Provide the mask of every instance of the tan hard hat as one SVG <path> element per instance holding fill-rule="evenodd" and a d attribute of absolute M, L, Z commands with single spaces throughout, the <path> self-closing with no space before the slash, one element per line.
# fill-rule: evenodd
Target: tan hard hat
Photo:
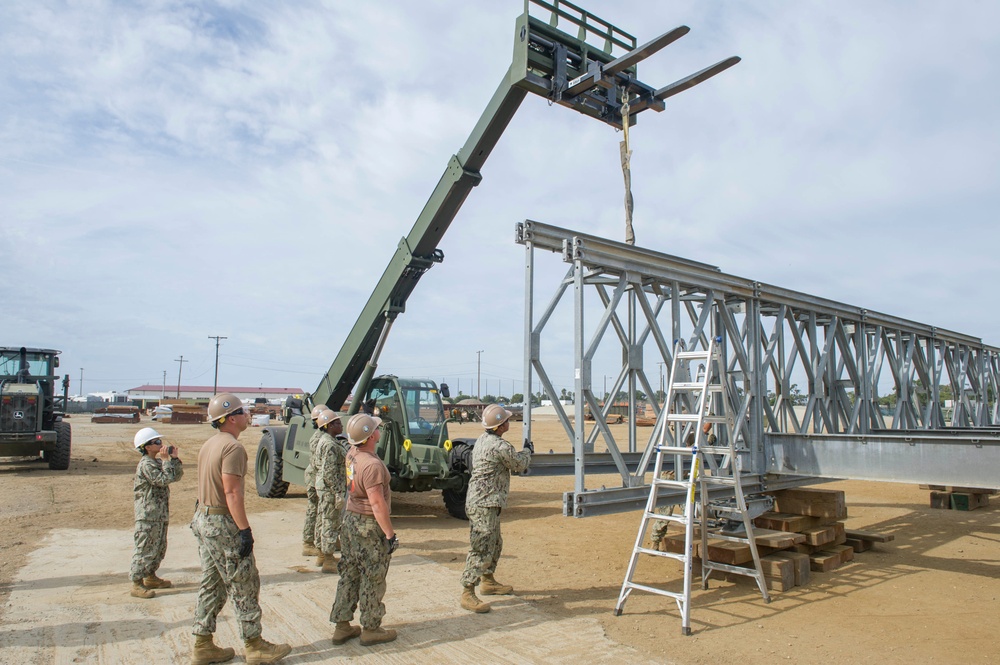
<path fill-rule="evenodd" d="M 325 404 L 317 404 L 311 411 L 311 417 L 313 420 L 317 420 L 320 414 L 324 411 L 329 410 L 329 407 Z"/>
<path fill-rule="evenodd" d="M 381 418 L 362 413 L 358 413 L 351 417 L 347 424 L 346 431 L 349 443 L 356 446 L 364 444 L 374 433 L 382 422 Z"/>
<path fill-rule="evenodd" d="M 243 408 L 243 402 L 239 397 L 231 393 L 222 393 L 213 397 L 208 406 L 208 411 L 209 421 L 213 422 L 239 409 Z"/>
<path fill-rule="evenodd" d="M 512 416 L 512 413 L 497 404 L 491 404 L 483 410 L 482 424 L 485 429 L 493 429 L 500 426 Z"/>
<path fill-rule="evenodd" d="M 316 419 L 317 423 L 317 427 L 322 428 L 334 421 L 340 418 L 338 414 L 327 408 L 321 411 Z"/>

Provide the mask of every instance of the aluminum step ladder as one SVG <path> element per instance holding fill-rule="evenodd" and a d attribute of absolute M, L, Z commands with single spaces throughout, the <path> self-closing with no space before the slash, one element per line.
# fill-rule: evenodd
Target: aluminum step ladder
<path fill-rule="evenodd" d="M 754 578 L 766 603 L 770 601 L 753 533 L 753 526 L 741 485 L 739 456 L 736 442 L 740 435 L 733 416 L 734 409 L 720 348 L 721 339 L 712 337 L 706 351 L 686 351 L 682 340 L 675 344 L 663 416 L 665 420 L 660 430 L 649 494 L 614 614 L 620 617 L 626 600 L 634 589 L 674 598 L 681 614 L 683 635 L 690 635 L 690 607 L 695 537 L 700 538 L 702 589 L 706 588 L 712 571 L 728 572 Z M 676 592 L 635 582 L 634 577 L 640 555 L 671 558 L 682 562 L 684 574 L 682 592 Z M 642 546 L 650 524 L 662 520 L 684 525 L 685 544 L 683 553 L 664 552 Z M 709 560 L 708 543 L 711 529 L 711 539 L 742 543 L 749 546 L 754 564 L 752 569 Z M 683 511 L 681 515 L 655 513 L 661 491 L 668 488 L 683 491 Z M 726 425 L 728 445 L 716 445 L 718 439 L 704 430 L 706 424 Z M 672 458 L 676 479 L 666 478 L 663 472 L 667 457 Z M 691 363 L 703 363 L 692 379 Z M 673 426 L 673 442 L 666 439 Z M 683 433 L 685 445 L 679 445 Z"/>

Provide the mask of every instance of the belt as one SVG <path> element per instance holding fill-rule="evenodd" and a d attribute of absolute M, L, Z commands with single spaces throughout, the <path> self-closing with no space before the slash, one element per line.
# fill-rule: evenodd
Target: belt
<path fill-rule="evenodd" d="M 207 515 L 224 515 L 228 516 L 231 514 L 228 507 L 207 506 L 201 505 L 195 511 Z"/>

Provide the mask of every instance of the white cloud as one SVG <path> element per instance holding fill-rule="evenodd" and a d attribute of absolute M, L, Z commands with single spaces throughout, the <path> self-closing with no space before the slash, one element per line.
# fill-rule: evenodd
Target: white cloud
<path fill-rule="evenodd" d="M 88 366 L 87 388 L 125 388 L 175 375 L 179 354 L 191 359 L 191 378 L 215 362 L 210 334 L 224 334 L 220 382 L 313 386 L 331 362 L 386 264 L 479 117 L 510 61 L 514 21 L 522 3 L 390 2 L 374 3 L 92 2 L 10 2 L 0 8 L 0 34 L 11 64 L 0 75 L 0 243 L 19 249 L 0 266 L 0 286 L 6 294 L 5 341 L 65 348 L 66 366 Z M 636 230 L 640 245 L 716 264 L 729 272 L 973 334 L 996 345 L 997 312 L 984 304 L 997 277 L 994 258 L 1000 158 L 998 9 L 987 3 L 659 3 L 601 0 L 582 5 L 645 40 L 684 22 L 693 32 L 639 66 L 642 80 L 661 86 L 735 53 L 744 57 L 739 66 L 669 101 L 665 113 L 644 112 L 632 134 Z M 609 127 L 529 95 L 486 164 L 482 178 L 441 244 L 447 260 L 424 277 L 391 335 L 381 368 L 470 377 L 480 348 L 491 377 L 520 381 L 524 250 L 513 243 L 513 225 L 525 217 L 620 239 L 623 189 L 616 134 Z M 555 256 L 539 258 L 538 298 L 547 300 L 565 266 Z M 213 286 L 221 281 L 245 290 L 230 307 Z M 566 327 L 554 331 L 553 351 L 573 341 Z"/>

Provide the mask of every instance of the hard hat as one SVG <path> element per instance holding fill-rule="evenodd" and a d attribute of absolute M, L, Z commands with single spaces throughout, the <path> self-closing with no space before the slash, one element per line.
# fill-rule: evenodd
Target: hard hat
<path fill-rule="evenodd" d="M 208 406 L 208 414 L 210 422 L 214 422 L 236 410 L 243 408 L 242 400 L 234 394 L 230 393 L 222 393 L 213 397 Z"/>
<path fill-rule="evenodd" d="M 318 419 L 319 415 L 324 411 L 330 408 L 325 404 L 319 404 L 314 406 L 311 412 L 311 418 L 314 420 Z"/>
<path fill-rule="evenodd" d="M 500 426 L 512 416 L 512 413 L 506 410 L 498 404 L 491 404 L 483 410 L 482 424 L 485 429 L 493 429 Z"/>
<path fill-rule="evenodd" d="M 322 428 L 334 421 L 339 420 L 339 415 L 328 408 L 319 413 L 317 420 L 317 427 Z"/>
<path fill-rule="evenodd" d="M 161 435 L 154 429 L 150 427 L 145 427 L 136 432 L 134 439 L 134 446 L 137 450 L 149 442 L 155 439 L 161 438 Z"/>
<path fill-rule="evenodd" d="M 347 425 L 346 429 L 348 440 L 351 445 L 358 446 L 364 444 L 374 433 L 382 422 L 381 418 L 362 413 L 358 413 L 351 417 Z"/>

